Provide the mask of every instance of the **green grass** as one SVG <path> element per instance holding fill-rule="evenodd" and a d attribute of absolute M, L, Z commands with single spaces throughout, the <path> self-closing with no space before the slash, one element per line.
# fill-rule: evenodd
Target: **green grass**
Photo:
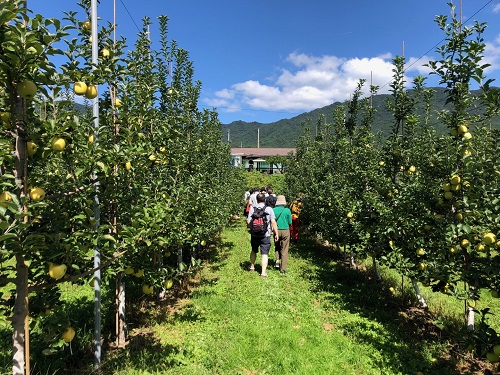
<path fill-rule="evenodd" d="M 114 350 L 107 345 L 103 347 L 102 375 L 187 374 L 251 375 L 262 374 L 364 374 L 405 375 L 422 371 L 425 375 L 484 374 L 485 364 L 463 355 L 456 344 L 456 334 L 462 323 L 462 303 L 452 297 L 422 289 L 431 311 L 416 308 L 408 280 L 401 288 L 401 277 L 391 270 L 381 269 L 383 281 L 377 283 L 368 264 L 353 270 L 339 254 L 304 237 L 299 244 L 292 244 L 288 272 L 285 276 L 271 268 L 267 279 L 260 278 L 260 254 L 257 259 L 257 272 L 249 272 L 249 236 L 242 221 L 224 232 L 221 243 L 206 254 L 206 265 L 188 287 L 188 291 L 164 300 L 139 295 L 134 285 L 127 283 L 128 304 L 126 313 L 130 332 L 129 343 L 125 349 Z M 93 291 L 87 286 L 68 285 L 62 285 L 62 318 L 70 320 L 77 330 L 77 338 L 73 346 L 52 357 L 32 362 L 35 374 L 52 374 L 57 373 L 92 374 Z M 113 291 L 105 292 L 103 310 L 105 343 L 111 339 L 109 332 L 114 332 Z M 500 312 L 499 302 L 484 294 L 477 306 L 490 306 L 497 317 Z M 2 348 L 7 349 L 10 337 L 6 335 L 2 340 Z M 499 320 L 492 317 L 489 322 L 499 331 Z M 41 343 L 33 342 L 33 351 L 43 347 Z M 389 286 L 396 286 L 396 294 L 389 293 Z M 35 331 L 31 340 L 36 341 L 41 339 Z M 8 367 L 2 367 L 2 373 L 10 373 Z"/>
<path fill-rule="evenodd" d="M 452 315 L 437 319 L 433 314 L 414 307 L 413 302 L 401 289 L 393 296 L 388 290 L 388 285 L 393 285 L 398 276 L 389 271 L 384 273 L 385 283 L 376 283 L 369 272 L 350 269 L 333 253 L 306 239 L 299 244 L 292 246 L 288 273 L 284 276 L 270 268 L 267 279 L 260 278 L 258 272 L 248 272 L 249 238 L 241 222 L 224 233 L 223 245 L 215 257 L 203 270 L 192 293 L 162 321 L 155 318 L 155 324 L 145 331 L 137 330 L 125 352 L 109 357 L 104 366 L 104 373 L 111 374 L 369 374 L 415 374 L 419 372 L 442 375 L 463 373 L 483 364 L 460 359 L 453 341 L 453 336 L 440 328 L 439 322 L 445 322 L 447 327 L 455 328 L 461 318 Z M 446 295 L 435 299 L 428 294 L 429 304 L 436 302 L 443 305 L 440 309 L 448 312 L 447 306 L 459 302 Z M 259 256 L 256 263 L 259 272 Z"/>

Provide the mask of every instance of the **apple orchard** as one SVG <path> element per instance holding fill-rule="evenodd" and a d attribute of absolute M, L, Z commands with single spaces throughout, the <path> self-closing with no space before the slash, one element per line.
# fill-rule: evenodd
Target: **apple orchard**
<path fill-rule="evenodd" d="M 39 368 L 65 368 L 72 355 L 84 353 L 84 340 L 79 341 L 81 314 L 61 301 L 61 287 L 66 284 L 94 285 L 94 271 L 100 270 L 104 309 L 117 311 L 117 329 L 105 321 L 103 337 L 124 344 L 125 330 L 121 315 L 125 302 L 125 281 L 132 294 L 168 294 L 201 264 L 198 255 L 215 239 L 235 212 L 239 212 L 244 180 L 240 170 L 230 167 L 230 148 L 222 142 L 217 112 L 197 109 L 201 83 L 193 80 L 194 69 L 188 53 L 167 37 L 167 17 L 158 17 L 160 51 L 153 50 L 146 17 L 135 45 L 127 47 L 124 39 L 114 40 L 112 25 L 98 27 L 98 64 L 92 64 L 90 0 L 81 1 L 81 13 L 68 12 L 63 21 L 30 14 L 22 0 L 0 1 L 0 111 L 2 127 L 0 154 L 0 279 L 3 322 L 11 324 L 13 374 L 25 374 L 31 341 Z M 481 306 L 482 291 L 498 299 L 500 288 L 500 162 L 499 132 L 490 126 L 492 118 L 499 115 L 500 92 L 489 85 L 480 62 L 484 47 L 481 37 L 484 24 L 459 29 L 456 18 L 437 17 L 438 22 L 449 42 L 438 49 L 442 60 L 428 63 L 447 88 L 450 109 L 437 115 L 429 109 L 433 91 L 424 87 L 424 77 L 415 78 L 412 96 L 405 90 L 404 59 L 396 57 L 389 106 L 393 132 L 386 138 L 371 133 L 373 110 L 366 99 L 361 99 L 362 81 L 348 104 L 337 108 L 331 125 L 319 121 L 318 137 L 303 136 L 298 142 L 296 155 L 290 162 L 286 178 L 290 192 L 303 192 L 306 202 L 303 213 L 313 234 L 342 248 L 354 259 L 372 258 L 374 263 L 391 267 L 410 279 L 423 305 L 417 285 L 431 286 L 435 292 L 453 295 L 464 304 L 464 345 L 492 362 L 500 360 L 500 335 L 484 320 L 474 325 L 473 313 L 488 316 L 487 306 Z M 429 117 L 438 115 L 450 134 L 440 136 L 429 123 Z M 483 91 L 477 98 L 470 93 L 469 82 L 479 82 Z M 102 264 L 94 267 L 95 248 L 99 248 Z M 98 127 L 92 109 L 99 98 Z M 83 109 L 75 106 L 75 100 L 84 101 Z M 122 297 L 115 306 L 115 289 Z"/>
<path fill-rule="evenodd" d="M 394 58 L 393 80 L 390 84 L 391 94 L 386 105 L 393 117 L 387 119 L 392 131 L 385 137 L 372 133 L 373 111 L 369 99 L 361 99 L 361 92 L 365 82 L 361 80 L 351 100 L 335 110 L 332 123 L 326 124 L 323 119 L 318 119 L 318 135 L 313 138 L 307 130 L 298 142 L 296 155 L 286 175 L 290 191 L 302 191 L 306 197 L 303 213 L 312 233 L 344 250 L 346 257 L 351 257 L 353 264 L 356 259 L 371 259 L 375 273 L 379 264 L 389 267 L 410 280 L 422 307 L 427 307 L 418 285 L 431 288 L 435 292 L 454 296 L 464 309 L 464 330 L 461 334 L 463 346 L 493 363 L 500 362 L 500 338 L 498 316 L 492 316 L 488 305 L 480 298 L 485 295 L 498 306 L 500 285 L 500 131 L 492 127 L 492 121 L 500 115 L 500 90 L 483 74 L 488 65 L 481 62 L 485 46 L 481 37 L 486 25 L 478 23 L 471 27 L 462 27 L 456 17 L 438 16 L 435 21 L 446 35 L 446 43 L 437 49 L 441 59 L 427 64 L 446 89 L 448 108 L 436 114 L 431 108 L 434 90 L 424 87 L 425 77 L 415 77 L 411 93 L 405 89 L 404 58 Z M 431 122 L 435 118 L 447 127 L 447 134 L 438 134 Z M 473 82 L 480 84 L 480 95 L 473 95 L 469 87 Z M 480 316 L 479 323 L 475 324 L 475 314 Z M 378 87 L 368 89 L 374 94 Z"/>
<path fill-rule="evenodd" d="M 230 167 L 230 150 L 221 140 L 220 123 L 214 111 L 198 111 L 197 103 L 201 84 L 193 81 L 193 66 L 186 51 L 167 38 L 167 17 L 159 17 L 161 51 L 153 50 L 147 32 L 150 21 L 146 18 L 135 45 L 125 53 L 125 40 L 113 41 L 111 25 L 98 27 L 99 60 L 92 65 L 90 1 L 83 1 L 81 14 L 68 11 L 64 20 L 47 19 L 39 15 L 28 16 L 24 1 L 0 2 L 0 73 L 1 151 L 0 224 L 2 315 L 11 321 L 13 333 L 13 372 L 24 374 L 29 338 L 25 332 L 33 331 L 32 346 L 39 342 L 47 358 L 60 351 L 69 350 L 69 345 L 82 331 L 60 297 L 60 283 L 94 284 L 94 248 L 100 248 L 102 288 L 111 290 L 107 304 L 114 304 L 114 286 L 123 294 L 125 279 L 129 287 L 147 294 L 166 293 L 181 282 L 185 275 L 200 264 L 197 253 L 205 248 L 210 240 L 218 235 L 233 213 L 239 209 L 242 188 L 240 171 Z M 95 126 L 91 100 L 99 97 L 99 127 Z M 83 109 L 77 109 L 73 103 L 84 100 Z M 124 340 L 123 325 L 115 334 Z M 56 67 L 53 62 L 57 59 L 65 61 Z"/>

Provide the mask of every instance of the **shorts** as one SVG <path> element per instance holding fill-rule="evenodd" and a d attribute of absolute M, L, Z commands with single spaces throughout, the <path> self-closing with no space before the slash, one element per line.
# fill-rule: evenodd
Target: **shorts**
<path fill-rule="evenodd" d="M 251 236 L 251 243 L 252 251 L 256 253 L 258 253 L 260 246 L 260 253 L 264 255 L 269 254 L 269 251 L 271 246 L 270 237 L 257 237 Z"/>

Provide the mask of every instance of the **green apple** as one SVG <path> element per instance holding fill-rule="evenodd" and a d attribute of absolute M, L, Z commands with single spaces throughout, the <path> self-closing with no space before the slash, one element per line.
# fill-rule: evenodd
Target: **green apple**
<path fill-rule="evenodd" d="M 17 89 L 18 92 L 20 96 L 26 99 L 32 99 L 35 95 L 37 91 L 37 87 L 35 83 L 33 81 L 29 80 L 25 80 L 18 84 Z"/>

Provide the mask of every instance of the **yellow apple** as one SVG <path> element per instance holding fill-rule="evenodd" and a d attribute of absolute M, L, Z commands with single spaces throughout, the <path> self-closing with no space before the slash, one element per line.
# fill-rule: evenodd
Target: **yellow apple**
<path fill-rule="evenodd" d="M 27 141 L 27 154 L 28 156 L 32 156 L 36 153 L 37 149 L 37 145 L 33 142 L 29 141 L 28 143 Z"/>
<path fill-rule="evenodd" d="M 446 192 L 450 191 L 451 189 L 451 184 L 447 182 L 443 184 L 442 189 Z"/>
<path fill-rule="evenodd" d="M 144 269 L 139 269 L 135 274 L 134 272 L 134 276 L 138 277 L 142 277 L 144 274 Z"/>
<path fill-rule="evenodd" d="M 87 89 L 85 93 L 85 97 L 88 99 L 93 99 L 97 97 L 98 93 L 98 89 L 96 85 L 90 84 L 88 86 L 87 84 Z"/>
<path fill-rule="evenodd" d="M 462 239 L 460 243 L 460 246 L 463 248 L 468 248 L 470 245 L 470 241 L 467 239 Z"/>
<path fill-rule="evenodd" d="M 165 289 L 169 289 L 172 288 L 173 284 L 173 280 L 171 279 L 167 279 L 169 280 L 165 280 L 164 285 Z"/>
<path fill-rule="evenodd" d="M 68 267 L 64 264 L 56 265 L 52 263 L 49 263 L 49 276 L 52 278 L 57 280 L 62 278 L 66 274 L 67 268 Z"/>
<path fill-rule="evenodd" d="M 483 237 L 483 242 L 488 245 L 491 245 L 495 243 L 496 241 L 496 236 L 494 233 L 488 232 L 490 233 L 486 233 Z"/>
<path fill-rule="evenodd" d="M 463 139 L 468 140 L 470 140 L 472 138 L 472 134 L 469 132 L 467 132 L 463 134 Z"/>
<path fill-rule="evenodd" d="M 419 270 L 420 270 L 422 271 L 426 269 L 427 265 L 424 263 L 420 263 L 418 266 Z"/>
<path fill-rule="evenodd" d="M 122 103 L 121 99 L 117 98 L 116 98 L 115 102 L 115 106 L 118 107 L 119 107 L 123 104 Z"/>
<path fill-rule="evenodd" d="M 454 184 L 456 185 L 451 185 L 451 191 L 454 191 L 455 192 L 460 190 L 461 186 L 461 184 Z"/>
<path fill-rule="evenodd" d="M 62 334 L 62 339 L 67 343 L 71 342 L 74 338 L 76 333 L 74 329 L 72 327 L 68 327 Z"/>
<path fill-rule="evenodd" d="M 12 201 L 12 196 L 7 192 L 4 192 L 0 193 L 0 201 Z M 0 206 L 5 207 L 7 207 L 7 204 L 2 202 L 1 204 L 0 202 Z"/>
<path fill-rule="evenodd" d="M 130 170 L 131 168 L 131 162 L 126 162 L 125 165 L 126 170 Z"/>
<path fill-rule="evenodd" d="M 423 248 L 419 248 L 416 250 L 416 254 L 419 256 L 421 256 L 425 255 L 425 250 Z"/>
<path fill-rule="evenodd" d="M 453 197 L 453 193 L 450 191 L 446 191 L 444 194 L 444 198 L 447 200 L 451 200 Z"/>
<path fill-rule="evenodd" d="M 91 22 L 92 21 L 86 20 L 88 21 L 84 21 L 81 25 L 83 28 L 84 29 L 88 31 L 90 30 L 92 25 Z"/>
<path fill-rule="evenodd" d="M 142 290 L 144 294 L 152 294 L 154 288 L 152 287 L 154 286 L 144 284 L 142 287 Z"/>
<path fill-rule="evenodd" d="M 92 44 L 92 36 L 89 36 L 88 40 L 90 44 L 91 42 Z"/>
<path fill-rule="evenodd" d="M 459 175 L 453 175 L 450 180 L 450 182 L 452 185 L 456 185 L 460 183 L 461 181 L 461 179 Z"/>
<path fill-rule="evenodd" d="M 347 214 L 347 218 L 350 219 L 352 219 L 354 217 L 354 213 L 352 212 L 348 212 Z"/>
<path fill-rule="evenodd" d="M 134 270 L 132 267 L 127 267 L 124 271 L 125 274 L 129 275 L 134 274 L 135 271 Z"/>
<path fill-rule="evenodd" d="M 149 156 L 149 160 L 151 161 L 155 161 L 156 160 L 156 156 L 153 154 Z"/>
<path fill-rule="evenodd" d="M 454 247 L 450 247 L 449 251 L 450 251 L 451 254 L 453 254 L 457 252 L 457 249 Z"/>
<path fill-rule="evenodd" d="M 410 173 L 414 173 L 416 171 L 416 167 L 412 165 L 412 166 L 409 167 L 408 170 Z"/>
<path fill-rule="evenodd" d="M 45 192 L 42 188 L 34 187 L 36 188 L 32 188 L 29 192 L 30 199 L 36 202 L 39 201 L 43 200 L 45 197 Z"/>
<path fill-rule="evenodd" d="M 468 132 L 468 127 L 465 125 L 460 125 L 458 128 L 458 133 L 460 134 L 464 134 Z"/>
<path fill-rule="evenodd" d="M 464 216 L 462 213 L 456 213 L 455 216 L 456 220 L 460 221 L 463 220 Z"/>
<path fill-rule="evenodd" d="M 479 251 L 484 251 L 486 247 L 485 246 L 484 244 L 477 244 L 476 246 L 476 250 Z"/>
<path fill-rule="evenodd" d="M 101 50 L 101 54 L 104 58 L 108 58 L 110 55 L 110 51 L 108 49 L 104 48 Z"/>
<path fill-rule="evenodd" d="M 64 150 L 66 146 L 66 142 L 64 138 L 59 137 L 55 137 L 52 141 L 52 145 L 51 143 L 52 149 L 53 151 L 60 152 Z"/>
<path fill-rule="evenodd" d="M 87 86 L 85 82 L 79 81 L 77 82 L 75 82 L 74 85 L 73 89 L 75 94 L 80 95 L 85 95 L 87 91 Z"/>
<path fill-rule="evenodd" d="M 204 240 L 202 240 L 200 244 L 202 245 L 200 246 L 206 246 L 206 241 Z"/>
<path fill-rule="evenodd" d="M 94 141 L 94 135 L 93 134 L 89 136 L 88 139 L 89 143 L 93 143 Z"/>

